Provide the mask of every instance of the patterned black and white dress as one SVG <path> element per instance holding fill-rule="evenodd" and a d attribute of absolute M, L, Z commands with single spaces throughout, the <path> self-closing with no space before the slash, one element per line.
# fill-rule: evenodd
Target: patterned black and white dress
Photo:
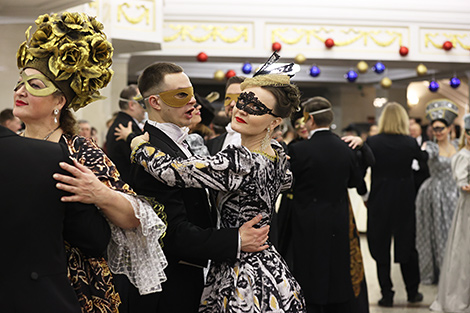
<path fill-rule="evenodd" d="M 271 141 L 276 157 L 250 151 L 244 147 L 231 145 L 215 155 L 210 157 L 195 156 L 185 160 L 174 158 L 158 150 L 147 142 L 135 148 L 132 155 L 132 161 L 140 164 L 153 176 L 166 184 L 182 188 L 191 187 L 208 187 L 219 191 L 218 204 L 221 228 L 237 228 L 261 213 L 263 217 L 260 223 L 263 226 L 270 223 L 276 200 L 281 191 L 289 188 L 292 182 L 292 177 L 284 151 L 277 142 Z M 299 285 L 290 272 L 285 262 L 271 244 L 269 248 L 260 252 L 250 253 L 241 252 L 236 264 L 225 262 L 218 263 L 213 262 L 209 271 L 200 306 L 200 312 L 306 312 L 305 302 Z"/>

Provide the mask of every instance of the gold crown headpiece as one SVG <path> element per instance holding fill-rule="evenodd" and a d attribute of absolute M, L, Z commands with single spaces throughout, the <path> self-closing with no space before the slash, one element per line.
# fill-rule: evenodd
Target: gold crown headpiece
<path fill-rule="evenodd" d="M 103 24 L 94 18 L 82 13 L 73 13 L 65 12 L 60 14 L 44 15 L 39 16 L 35 21 L 37 28 L 29 41 L 31 26 L 25 31 L 26 41 L 21 44 L 17 53 L 17 64 L 19 69 L 28 68 L 33 68 L 38 70 L 47 77 L 64 93 L 67 100 L 67 105 L 76 111 L 94 101 L 103 99 L 98 90 L 105 87 L 111 79 L 113 72 L 110 68 L 112 62 L 113 48 L 103 32 Z"/>

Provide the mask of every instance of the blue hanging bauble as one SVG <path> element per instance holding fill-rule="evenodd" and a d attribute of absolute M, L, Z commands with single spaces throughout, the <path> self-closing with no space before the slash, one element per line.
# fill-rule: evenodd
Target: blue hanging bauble
<path fill-rule="evenodd" d="M 434 80 L 430 82 L 429 85 L 428 89 L 432 92 L 436 92 L 439 88 L 439 84 L 435 81 Z"/>
<path fill-rule="evenodd" d="M 320 75 L 321 71 L 319 67 L 315 65 L 314 65 L 310 68 L 309 75 L 313 77 L 318 77 Z"/>
<path fill-rule="evenodd" d="M 456 77 L 452 77 L 450 80 L 450 86 L 453 88 L 457 88 L 459 87 L 461 83 L 460 79 Z"/>
<path fill-rule="evenodd" d="M 246 74 L 250 74 L 252 70 L 252 66 L 251 63 L 247 62 L 243 64 L 242 69 L 243 73 Z"/>
<path fill-rule="evenodd" d="M 349 82 L 354 82 L 358 77 L 358 76 L 357 72 L 353 70 L 349 70 L 344 76 Z"/>
<path fill-rule="evenodd" d="M 373 66 L 373 70 L 378 74 L 380 74 L 384 72 L 386 68 L 384 64 L 380 62 L 378 62 Z"/>

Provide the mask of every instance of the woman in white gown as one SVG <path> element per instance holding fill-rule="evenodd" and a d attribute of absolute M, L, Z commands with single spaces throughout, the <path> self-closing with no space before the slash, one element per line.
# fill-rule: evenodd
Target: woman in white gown
<path fill-rule="evenodd" d="M 451 159 L 452 170 L 453 176 L 460 190 L 460 194 L 449 234 L 439 281 L 438 292 L 436 299 L 431 306 L 432 311 L 459 313 L 462 312 L 470 312 L 470 248 L 469 244 L 470 240 L 470 113 L 464 117 L 465 127 L 465 131 L 462 137 L 461 146 L 461 150 Z"/>

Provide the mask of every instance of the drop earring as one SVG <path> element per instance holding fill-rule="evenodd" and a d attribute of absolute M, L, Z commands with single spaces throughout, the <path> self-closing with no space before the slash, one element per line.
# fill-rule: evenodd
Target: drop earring
<path fill-rule="evenodd" d="M 271 138 L 271 130 L 268 126 L 266 134 L 261 144 L 261 151 L 263 152 L 267 149 L 270 144 Z"/>
<path fill-rule="evenodd" d="M 57 125 L 58 120 L 57 122 L 57 116 L 59 112 L 59 111 L 56 107 L 56 110 L 55 108 L 53 112 L 55 116 L 54 119 L 54 121 Z"/>

